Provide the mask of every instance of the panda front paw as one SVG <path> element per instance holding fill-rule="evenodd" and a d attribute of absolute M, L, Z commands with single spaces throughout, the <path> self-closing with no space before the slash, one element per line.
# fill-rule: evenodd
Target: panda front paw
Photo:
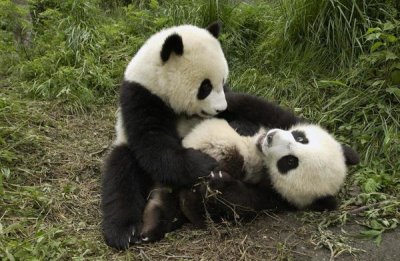
<path fill-rule="evenodd" d="M 222 171 L 212 171 L 209 177 L 209 179 L 208 183 L 210 188 L 214 190 L 221 189 L 225 187 L 230 183 L 234 182 L 235 179 L 230 175 L 226 172 Z"/>
<path fill-rule="evenodd" d="M 187 162 L 190 166 L 186 169 L 190 169 L 190 180 L 188 180 L 188 185 L 193 185 L 193 183 L 197 181 L 199 178 L 203 177 L 207 177 L 213 169 L 215 169 L 218 165 L 217 161 L 215 159 L 208 155 L 200 151 L 189 148 L 187 152 L 188 152 L 188 160 Z M 186 172 L 185 174 L 185 178 L 187 178 Z"/>
<path fill-rule="evenodd" d="M 140 242 L 139 228 L 134 226 L 135 225 L 125 226 L 121 226 L 116 225 L 112 226 L 104 227 L 104 231 L 103 233 L 105 241 L 107 245 L 114 248 L 118 250 L 124 250 L 128 249 L 130 245 L 136 243 Z"/>

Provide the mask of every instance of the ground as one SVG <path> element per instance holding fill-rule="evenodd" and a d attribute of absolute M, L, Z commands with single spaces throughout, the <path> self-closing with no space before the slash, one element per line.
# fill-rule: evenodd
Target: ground
<path fill-rule="evenodd" d="M 74 257 L 84 259 L 88 258 L 109 260 L 135 258 L 149 260 L 179 259 L 214 260 L 329 260 L 335 257 L 339 260 L 395 260 L 400 254 L 398 246 L 400 239 L 399 229 L 384 234 L 379 247 L 371 239 L 365 240 L 358 237 L 361 228 L 357 223 L 357 219 L 352 219 L 342 226 L 322 226 L 326 212 L 317 217 L 303 213 L 261 213 L 253 222 L 237 224 L 210 224 L 209 228 L 204 230 L 196 230 L 188 224 L 181 229 L 168 234 L 161 242 L 145 245 L 136 245 L 123 252 L 119 252 L 107 247 L 101 236 L 100 187 L 102 161 L 114 136 L 115 105 L 100 106 L 92 112 L 80 115 L 68 116 L 51 103 L 39 102 L 32 102 L 28 107 L 33 115 L 42 114 L 42 120 L 34 126 L 45 137 L 41 142 L 44 147 L 36 155 L 30 154 L 24 163 L 24 169 L 40 169 L 41 180 L 32 180 L 33 185 L 39 186 L 48 198 L 47 207 L 42 207 L 48 212 L 32 226 L 32 233 L 37 229 L 39 220 L 44 231 L 48 231 L 55 228 L 59 231 L 50 236 L 49 242 L 59 242 L 56 250 L 65 249 L 56 255 L 61 259 Z M 39 240 L 36 234 L 26 235 L 29 241 Z M 49 255 L 38 252 L 38 257 Z M 7 223 L 7 214 L 2 223 Z M 65 237 L 72 240 L 66 243 Z M 8 219 L 17 218 L 12 216 Z"/>

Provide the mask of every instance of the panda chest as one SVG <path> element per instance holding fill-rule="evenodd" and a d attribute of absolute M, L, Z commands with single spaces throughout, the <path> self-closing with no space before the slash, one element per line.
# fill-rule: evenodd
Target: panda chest
<path fill-rule="evenodd" d="M 196 125 L 200 123 L 203 119 L 199 117 L 192 117 L 184 116 L 180 116 L 177 121 L 177 125 L 176 127 L 178 134 L 180 138 L 184 138 Z"/>

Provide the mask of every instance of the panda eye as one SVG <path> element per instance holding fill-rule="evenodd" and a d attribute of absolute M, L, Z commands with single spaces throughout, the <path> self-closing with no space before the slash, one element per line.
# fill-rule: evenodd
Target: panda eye
<path fill-rule="evenodd" d="M 295 162 L 296 161 L 292 158 L 289 158 L 287 162 L 289 166 L 293 166 Z"/>
<path fill-rule="evenodd" d="M 285 174 L 289 171 L 298 167 L 299 163 L 299 159 L 295 156 L 291 155 L 286 155 L 278 160 L 277 165 L 277 167 L 279 171 L 281 174 Z"/>
<path fill-rule="evenodd" d="M 210 80 L 208 79 L 204 79 L 206 80 L 203 80 L 198 90 L 197 97 L 200 100 L 202 100 L 206 98 L 211 92 L 213 88 L 213 87 Z"/>
<path fill-rule="evenodd" d="M 304 144 L 308 144 L 309 142 L 307 138 L 306 137 L 305 133 L 302 131 L 294 130 L 296 131 L 292 131 L 292 134 L 294 138 L 296 141 L 297 142 Z"/>

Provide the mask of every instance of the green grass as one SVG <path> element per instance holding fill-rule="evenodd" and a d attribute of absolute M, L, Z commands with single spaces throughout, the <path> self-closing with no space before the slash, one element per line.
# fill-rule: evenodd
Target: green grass
<path fill-rule="evenodd" d="M 356 217 L 365 228 L 362 234 L 381 242 L 383 232 L 395 229 L 399 225 L 400 161 L 400 16 L 396 8 L 397 2 L 388 0 L 360 1 L 356 0 L 340 1 L 232 1 L 180 1 L 179 5 L 172 1 L 122 1 L 34 0 L 27 6 L 16 6 L 11 0 L 1 0 L 0 5 L 0 140 L 0 258 L 13 260 L 34 257 L 38 259 L 105 258 L 116 257 L 105 246 L 99 232 L 99 179 L 103 147 L 108 145 L 113 136 L 113 129 L 115 102 L 125 66 L 147 37 L 166 26 L 188 23 L 204 26 L 217 19 L 223 22 L 222 44 L 231 69 L 229 82 L 233 89 L 248 92 L 289 107 L 298 114 L 323 125 L 342 142 L 350 145 L 361 154 L 362 164 L 352 169 L 341 195 L 343 201 L 340 211 L 327 215 L 313 214 L 313 223 L 321 225 L 315 241 L 317 245 L 350 252 L 353 248 L 340 241 L 336 249 L 332 239 L 328 225 L 346 223 Z M 29 45 L 15 42 L 15 36 L 23 36 L 29 33 L 33 36 Z M 287 245 L 278 243 L 275 251 L 280 258 Z M 25 18 L 31 13 L 32 23 Z M 350 211 L 362 208 L 355 215 Z"/>

